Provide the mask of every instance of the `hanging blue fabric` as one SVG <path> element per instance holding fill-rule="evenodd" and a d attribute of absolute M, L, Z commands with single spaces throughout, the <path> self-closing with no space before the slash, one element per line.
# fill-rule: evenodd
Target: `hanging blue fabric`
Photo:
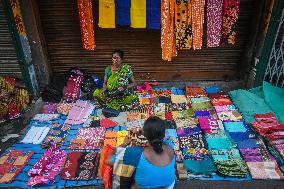
<path fill-rule="evenodd" d="M 146 5 L 146 18 L 147 28 L 150 29 L 160 29 L 160 25 L 161 7 L 161 0 L 147 0 Z"/>
<path fill-rule="evenodd" d="M 120 26 L 129 26 L 130 24 L 130 3 L 131 5 L 130 1 L 132 0 L 116 0 L 116 24 Z"/>

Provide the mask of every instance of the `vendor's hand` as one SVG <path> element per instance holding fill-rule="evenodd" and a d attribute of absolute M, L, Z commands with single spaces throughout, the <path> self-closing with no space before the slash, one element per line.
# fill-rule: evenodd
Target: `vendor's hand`
<path fill-rule="evenodd" d="M 119 91 L 123 91 L 125 89 L 123 87 L 119 87 L 118 89 Z"/>
<path fill-rule="evenodd" d="M 129 136 L 126 136 L 124 139 L 124 141 L 122 145 L 125 147 L 129 145 L 131 142 L 131 140 Z"/>

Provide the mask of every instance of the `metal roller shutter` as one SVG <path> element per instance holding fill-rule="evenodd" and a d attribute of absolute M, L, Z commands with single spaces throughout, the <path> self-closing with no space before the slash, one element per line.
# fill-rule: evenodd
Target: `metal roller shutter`
<path fill-rule="evenodd" d="M 22 78 L 21 72 L 17 57 L 15 48 L 14 43 L 11 36 L 10 31 L 9 31 L 7 22 L 8 22 L 6 13 L 3 7 L 2 1 L 0 1 L 0 75 L 3 76 L 10 76 L 18 78 Z"/>
<path fill-rule="evenodd" d="M 203 80 L 222 80 L 228 78 L 238 78 L 240 75 L 239 71 L 241 66 L 242 60 L 249 35 L 250 23 L 253 16 L 254 0 L 242 0 L 241 2 L 238 29 L 237 43 L 233 46 L 229 45 L 225 45 L 217 48 L 205 48 L 206 44 L 206 36 L 204 36 L 204 48 L 201 50 L 178 51 L 178 57 L 173 59 L 173 62 L 163 62 L 161 58 L 160 37 L 160 31 L 154 30 L 125 28 L 107 29 L 101 29 L 97 27 L 98 17 L 98 0 L 93 0 L 95 24 L 95 38 L 97 47 L 95 51 L 86 51 L 82 49 L 79 19 L 76 1 L 60 0 L 38 0 L 39 11 L 48 51 L 50 63 L 54 73 L 63 73 L 73 66 L 77 66 L 102 75 L 105 67 L 111 63 L 111 53 L 114 49 L 119 48 L 125 50 L 125 61 L 134 67 L 135 78 L 144 80 L 153 79 L 162 81 L 198 79 Z"/>

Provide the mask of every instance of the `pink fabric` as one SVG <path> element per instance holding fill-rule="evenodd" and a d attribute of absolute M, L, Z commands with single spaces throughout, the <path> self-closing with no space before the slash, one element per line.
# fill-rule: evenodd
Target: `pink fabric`
<path fill-rule="evenodd" d="M 207 3 L 207 47 L 217 47 L 220 45 L 221 35 L 222 19 L 223 1 L 224 0 L 208 0 Z"/>
<path fill-rule="evenodd" d="M 79 99 L 80 95 L 80 89 L 82 84 L 83 78 L 83 76 L 79 75 L 74 76 L 72 75 L 71 75 L 68 80 L 67 83 L 64 93 L 64 98 L 68 100 L 75 100 Z"/>
<path fill-rule="evenodd" d="M 45 114 L 53 114 L 57 113 L 57 103 L 46 103 L 43 107 L 42 113 Z"/>
<path fill-rule="evenodd" d="M 146 92 L 154 90 L 153 89 L 151 85 L 156 85 L 159 83 L 157 82 L 144 82 L 144 83 L 137 86 L 137 92 Z"/>
<path fill-rule="evenodd" d="M 28 174 L 30 178 L 27 184 L 28 186 L 43 185 L 52 185 L 54 182 L 56 177 L 60 172 L 63 167 L 64 166 L 67 155 L 65 151 L 61 150 L 55 146 L 52 146 L 52 147 L 48 149 L 37 163 L 29 170 Z"/>
<path fill-rule="evenodd" d="M 200 126 L 203 131 L 207 133 L 213 133 L 211 134 L 218 133 L 218 130 L 219 126 L 218 121 L 217 119 L 213 119 L 205 118 L 202 117 L 198 119 Z"/>
<path fill-rule="evenodd" d="M 81 124 L 85 122 L 92 112 L 94 108 L 94 105 L 86 101 L 78 100 L 72 108 L 68 115 L 67 120 L 66 118 L 65 124 Z"/>
<path fill-rule="evenodd" d="M 101 149 L 103 146 L 103 141 L 105 137 L 105 133 L 106 129 L 103 127 L 97 127 L 93 128 L 80 128 L 75 139 L 73 139 L 70 143 L 70 149 L 78 149 L 82 150 L 87 149 L 87 150 L 94 149 Z"/>

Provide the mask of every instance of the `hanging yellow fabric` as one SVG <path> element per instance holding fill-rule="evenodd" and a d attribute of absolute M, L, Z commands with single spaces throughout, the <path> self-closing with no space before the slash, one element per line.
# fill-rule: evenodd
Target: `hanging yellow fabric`
<path fill-rule="evenodd" d="M 131 17 L 131 27 L 136 28 L 146 28 L 146 0 L 131 0 L 130 19 Z"/>
<path fill-rule="evenodd" d="M 98 24 L 100 28 L 115 28 L 115 4 L 114 0 L 99 0 L 99 22 Z"/>

